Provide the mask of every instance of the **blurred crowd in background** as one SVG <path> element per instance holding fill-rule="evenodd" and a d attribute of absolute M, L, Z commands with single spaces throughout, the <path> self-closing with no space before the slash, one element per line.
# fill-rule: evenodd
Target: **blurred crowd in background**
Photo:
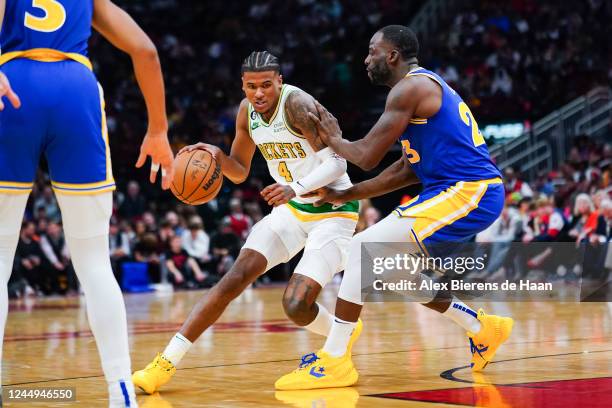
<path fill-rule="evenodd" d="M 267 49 L 281 58 L 283 79 L 310 92 L 338 117 L 346 138 L 361 138 L 383 109 L 385 90 L 369 84 L 363 63 L 371 34 L 386 24 L 408 24 L 423 2 L 417 1 L 379 0 L 352 1 L 346 0 L 251 1 L 213 2 L 166 0 L 117 0 L 133 16 L 157 44 L 165 75 L 171 140 L 174 150 L 199 141 L 215 144 L 228 152 L 233 138 L 235 115 L 242 96 L 239 64 L 253 50 Z M 612 13 L 611 1 L 597 0 L 570 3 L 553 1 L 515 0 L 503 3 L 486 0 L 460 1 L 459 11 L 446 17 L 437 32 L 421 38 L 420 64 L 439 73 L 459 92 L 482 124 L 507 120 L 534 121 L 594 87 L 612 81 L 612 58 L 608 28 Z M 90 45 L 91 57 L 105 94 L 114 173 L 118 187 L 109 243 L 113 268 L 120 283 L 124 262 L 145 262 L 152 282 L 168 281 L 179 289 L 210 287 L 230 268 L 252 225 L 271 210 L 258 194 L 271 181 L 263 160 L 254 160 L 250 178 L 238 187 L 226 181 L 218 198 L 200 207 L 183 206 L 170 194 L 147 182 L 148 171 L 138 171 L 133 168 L 146 126 L 146 108 L 134 80 L 130 60 L 95 34 Z M 534 180 L 524 180 L 514 169 L 504 169 L 507 197 L 503 216 L 477 239 L 492 242 L 564 241 L 602 243 L 610 241 L 610 175 L 611 145 L 578 137 L 563 166 Z M 79 290 L 61 228 L 61 215 L 45 172 L 41 171 L 28 205 L 10 286 L 10 295 L 75 293 Z M 366 201 L 361 208 L 360 230 L 380 220 L 381 212 Z M 286 279 L 290 270 L 272 272 L 271 279 Z M 352 180 L 359 181 L 367 175 L 350 169 Z"/>
<path fill-rule="evenodd" d="M 513 278 L 526 275 L 529 270 L 541 269 L 551 272 L 543 278 L 573 280 L 583 278 L 605 282 L 609 279 L 608 271 L 612 268 L 612 259 L 609 245 L 612 233 L 612 144 L 597 144 L 584 136 L 576 139 L 568 158 L 561 168 L 541 176 L 530 182 L 524 180 L 511 168 L 505 169 L 504 178 L 506 193 L 506 202 L 500 218 L 475 238 L 477 242 L 492 243 L 488 266 L 481 276 L 491 280 Z M 525 254 L 511 253 L 513 243 L 539 243 L 529 256 L 516 256 Z M 578 255 L 569 263 L 559 252 L 573 252 Z M 555 243 L 574 243 L 570 246 L 562 244 L 555 247 Z M 515 249 L 522 246 L 514 245 Z"/>

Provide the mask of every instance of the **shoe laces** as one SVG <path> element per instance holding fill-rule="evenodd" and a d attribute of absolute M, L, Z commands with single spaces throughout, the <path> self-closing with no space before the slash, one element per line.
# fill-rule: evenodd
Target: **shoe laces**
<path fill-rule="evenodd" d="M 162 370 L 167 372 L 171 371 L 173 367 L 172 363 L 168 360 L 162 355 L 159 355 L 150 366 L 147 367 L 148 370 L 154 369 L 154 368 L 158 367 Z"/>
<path fill-rule="evenodd" d="M 484 359 L 484 356 L 481 354 L 488 350 L 488 346 L 483 346 L 485 345 L 479 344 L 478 346 L 474 343 L 472 338 L 470 336 L 469 340 L 470 344 L 470 352 L 473 356 L 475 353 L 479 353 L 477 354 Z M 481 348 L 477 347 L 481 345 Z"/>
<path fill-rule="evenodd" d="M 311 365 L 320 359 L 314 352 L 313 353 L 309 353 L 302 356 L 297 370 L 301 370 Z"/>

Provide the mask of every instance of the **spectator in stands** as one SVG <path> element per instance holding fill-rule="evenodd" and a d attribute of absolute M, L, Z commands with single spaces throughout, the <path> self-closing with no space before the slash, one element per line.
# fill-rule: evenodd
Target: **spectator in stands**
<path fill-rule="evenodd" d="M 157 224 L 156 219 L 152 212 L 148 211 L 147 211 L 143 213 L 142 214 L 142 220 L 145 226 L 146 231 L 149 232 L 153 232 L 153 233 L 157 232 Z"/>
<path fill-rule="evenodd" d="M 36 234 L 39 236 L 43 235 L 47 230 L 48 222 L 47 218 L 43 215 L 42 217 L 35 216 L 36 224 Z"/>
<path fill-rule="evenodd" d="M 41 196 L 35 200 L 34 207 L 34 211 L 39 214 L 39 209 L 44 209 L 44 213 L 46 218 L 51 221 L 56 222 L 60 222 L 61 217 L 59 208 L 50 186 L 45 186 Z"/>
<path fill-rule="evenodd" d="M 112 219 L 110 224 L 109 231 L 109 244 L 111 264 L 113 271 L 118 282 L 121 282 L 121 267 L 123 263 L 131 259 L 131 252 L 130 241 L 127 233 L 121 230 L 116 220 Z"/>
<path fill-rule="evenodd" d="M 212 253 L 214 257 L 217 268 L 216 272 L 220 276 L 224 275 L 231 267 L 237 257 L 241 245 L 241 241 L 232 228 L 231 220 L 226 217 L 220 224 L 218 232 L 212 237 L 211 242 Z"/>
<path fill-rule="evenodd" d="M 146 201 L 140 190 L 140 185 L 135 181 L 129 181 L 127 189 L 127 193 L 119 207 L 118 213 L 122 218 L 133 219 L 140 217 L 146 210 Z"/>
<path fill-rule="evenodd" d="M 370 199 L 360 200 L 359 218 L 356 229 L 356 234 L 364 230 L 377 222 L 380 218 L 380 211 L 373 206 Z"/>
<path fill-rule="evenodd" d="M 253 224 L 253 225 L 260 221 L 263 217 L 264 216 L 262 212 L 261 208 L 258 202 L 254 201 L 250 201 L 245 203 L 244 208 L 245 206 L 245 211 L 248 216 Z"/>
<path fill-rule="evenodd" d="M 170 249 L 170 245 L 171 239 L 176 236 L 175 230 L 172 226 L 171 222 L 166 219 L 160 223 L 158 232 L 158 236 L 160 248 L 162 248 L 162 252 L 166 252 Z"/>
<path fill-rule="evenodd" d="M 588 237 L 597 227 L 598 216 L 593 203 L 589 195 L 582 193 L 576 197 L 572 219 L 570 219 L 568 237 L 577 243 L 588 241 Z"/>
<path fill-rule="evenodd" d="M 168 268 L 170 280 L 175 288 L 195 288 L 203 286 L 207 276 L 200 268 L 197 262 L 188 254 L 186 250 L 182 248 L 182 242 L 181 237 L 175 236 L 170 240 L 170 249 L 166 254 L 166 267 Z"/>
<path fill-rule="evenodd" d="M 601 208 L 602 204 L 606 199 L 610 199 L 609 195 L 604 189 L 596 191 L 593 195 L 593 204 L 595 208 L 595 211 L 599 214 L 601 214 Z"/>
<path fill-rule="evenodd" d="M 180 220 L 178 214 L 174 211 L 168 211 L 165 216 L 165 220 L 167 221 L 169 226 L 173 229 L 175 235 L 180 236 L 183 234 L 184 230 L 183 226 L 181 225 Z"/>
<path fill-rule="evenodd" d="M 517 206 L 519 215 L 521 219 L 521 235 L 518 237 L 519 241 L 523 241 L 526 236 L 526 240 L 528 241 L 532 240 L 534 236 L 534 232 L 532 228 L 532 222 L 534 215 L 534 204 L 531 198 L 521 198 L 518 202 Z"/>
<path fill-rule="evenodd" d="M 516 192 L 520 193 L 522 197 L 533 197 L 533 192 L 531 188 L 527 182 L 522 180 L 516 173 L 514 169 L 510 167 L 506 168 L 504 173 L 505 177 L 505 187 L 507 195 Z"/>
<path fill-rule="evenodd" d="M 493 274 L 503 265 L 507 255 L 510 250 L 512 242 L 516 242 L 523 235 L 522 228 L 523 223 L 519 211 L 513 206 L 509 205 L 505 205 L 499 218 L 486 230 L 481 233 L 486 238 L 487 242 L 492 242 L 490 256 L 484 274 Z"/>
<path fill-rule="evenodd" d="M 537 242 L 548 242 L 555 241 L 560 233 L 563 229 L 566 223 L 565 218 L 561 210 L 553 205 L 552 199 L 545 197 L 540 197 L 536 203 L 536 215 L 533 221 L 533 228 L 536 235 L 533 237 L 532 241 Z"/>
<path fill-rule="evenodd" d="M 224 218 L 223 223 L 229 225 L 233 233 L 237 236 L 243 241 L 246 240 L 247 237 L 253 224 L 251 218 L 243 212 L 242 205 L 240 199 L 236 198 L 232 198 L 229 204 L 230 210 L 230 214 Z"/>
<path fill-rule="evenodd" d="M 148 264 L 148 271 L 151 282 L 160 282 L 161 278 L 160 271 L 160 263 L 159 242 L 157 236 L 153 233 L 145 232 L 137 236 L 134 248 L 134 259 L 138 262 L 143 262 Z"/>
<path fill-rule="evenodd" d="M 590 239 L 591 243 L 607 244 L 609 245 L 612 239 L 612 200 L 608 199 L 604 199 L 601 204 L 601 212 L 597 219 L 596 227 Z"/>
<path fill-rule="evenodd" d="M 43 286 L 43 272 L 41 267 L 42 257 L 44 256 L 40 247 L 40 239 L 36 232 L 35 222 L 23 222 L 15 257 L 18 261 L 17 270 L 18 274 L 26 280 L 29 287 L 32 288 L 31 293 L 42 293 Z"/>
<path fill-rule="evenodd" d="M 69 291 L 77 291 L 77 283 L 76 276 L 70 262 L 70 256 L 66 242 L 60 225 L 54 222 L 50 222 L 47 228 L 46 234 L 42 235 L 40 242 L 41 249 L 44 255 L 43 262 L 44 273 L 47 275 L 43 278 L 46 283 L 44 290 L 47 294 L 63 294 Z"/>
<path fill-rule="evenodd" d="M 194 216 L 189 220 L 188 229 L 182 234 L 182 247 L 186 250 L 190 257 L 194 258 L 198 263 L 202 267 L 212 260 L 210 253 L 210 238 L 204 229 L 202 219 L 198 216 Z"/>

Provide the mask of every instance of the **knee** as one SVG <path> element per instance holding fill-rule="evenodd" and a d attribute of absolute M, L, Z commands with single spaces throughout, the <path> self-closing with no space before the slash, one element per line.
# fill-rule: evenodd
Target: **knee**
<path fill-rule="evenodd" d="M 311 312 L 312 304 L 309 304 L 306 299 L 301 297 L 289 296 L 286 293 L 283 299 L 283 307 L 286 314 L 293 322 L 299 326 L 305 326 L 311 322 Z"/>

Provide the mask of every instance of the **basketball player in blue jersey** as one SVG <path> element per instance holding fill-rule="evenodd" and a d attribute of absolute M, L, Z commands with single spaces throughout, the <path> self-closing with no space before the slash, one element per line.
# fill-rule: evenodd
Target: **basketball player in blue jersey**
<path fill-rule="evenodd" d="M 0 96 L 7 95 L 9 102 L 0 113 L 0 294 L 0 325 L 3 336 L 8 304 L 7 283 L 10 275 L 21 222 L 41 154 L 45 154 L 49 167 L 51 182 L 61 208 L 64 230 L 74 266 L 86 298 L 89 324 L 95 337 L 108 387 L 110 407 L 136 406 L 131 376 L 125 307 L 120 289 L 111 271 L 108 241 L 109 222 L 112 210 L 112 192 L 115 188 L 111 166 L 102 91 L 92 71 L 92 66 L 87 56 L 87 45 L 92 26 L 113 44 L 131 56 L 136 77 L 144 96 L 148 113 L 148 127 L 136 166 L 141 167 L 150 155 L 152 159 L 150 179 L 153 183 L 162 165 L 162 186 L 167 189 L 172 178 L 173 155 L 168 142 L 163 79 L 156 47 L 129 15 L 108 0 L 0 0 L 0 71 Z"/>
<path fill-rule="evenodd" d="M 504 190 L 500 173 L 490 158 L 485 142 L 467 105 L 439 76 L 417 65 L 418 41 L 413 32 L 405 26 L 392 25 L 379 30 L 371 39 L 366 64 L 369 78 L 373 83 L 390 87 L 384 112 L 373 128 L 363 139 L 352 142 L 345 140 L 335 118 L 321 106 L 316 105 L 320 116 L 310 115 L 322 140 L 338 154 L 366 170 L 375 168 L 395 141 L 399 140 L 403 148 L 402 158 L 375 177 L 342 191 L 326 188 L 319 192 L 321 201 L 337 205 L 346 201 L 374 197 L 420 182 L 424 186 L 421 194 L 405 205 L 399 207 L 383 220 L 352 238 L 348 260 L 336 304 L 335 319 L 323 349 L 308 357 L 309 364 L 301 364 L 297 370 L 280 378 L 275 385 L 278 390 L 292 390 L 350 386 L 357 382 L 358 376 L 346 347 L 363 305 L 361 297 L 361 244 L 371 242 L 414 242 L 423 248 L 442 242 L 465 242 L 490 225 L 500 215 L 504 201 Z M 471 366 L 474 371 L 481 371 L 491 361 L 498 348 L 509 337 L 513 324 L 512 318 L 485 314 L 482 309 L 477 312 L 446 291 L 432 291 L 424 305 L 453 320 L 467 331 L 472 355 Z"/>

